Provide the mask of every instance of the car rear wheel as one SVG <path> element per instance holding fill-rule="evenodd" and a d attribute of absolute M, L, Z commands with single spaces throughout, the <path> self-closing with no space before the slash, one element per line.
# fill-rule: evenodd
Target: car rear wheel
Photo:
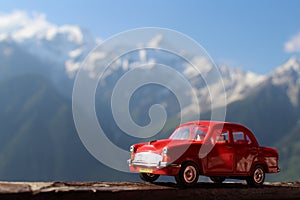
<path fill-rule="evenodd" d="M 142 180 L 147 182 L 151 182 L 151 183 L 155 181 L 159 178 L 160 175 L 149 173 L 140 173 L 139 175 Z"/>
<path fill-rule="evenodd" d="M 253 186 L 259 186 L 263 185 L 265 178 L 265 171 L 263 167 L 259 165 L 255 167 L 253 171 L 251 176 L 246 179 L 248 185 Z"/>
<path fill-rule="evenodd" d="M 198 182 L 199 174 L 199 170 L 196 164 L 192 163 L 193 162 L 190 162 L 183 164 L 178 175 L 175 176 L 175 181 L 176 179 L 177 184 L 184 186 L 190 186 L 194 185 Z"/>
<path fill-rule="evenodd" d="M 218 177 L 214 176 L 216 177 L 210 177 L 211 181 L 213 181 L 215 183 L 220 184 L 225 181 L 225 177 Z"/>

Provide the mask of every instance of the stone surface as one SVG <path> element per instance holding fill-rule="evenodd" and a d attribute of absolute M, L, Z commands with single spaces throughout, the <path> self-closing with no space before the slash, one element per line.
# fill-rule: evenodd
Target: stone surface
<path fill-rule="evenodd" d="M 176 184 L 168 182 L 166 183 L 159 182 L 154 184 L 138 182 L 0 182 L 0 199 L 68 199 L 74 200 L 79 199 L 139 199 L 146 200 L 150 199 L 154 200 L 163 199 L 218 199 L 237 199 L 241 200 L 246 199 L 274 199 L 300 199 L 300 182 L 290 182 L 280 183 L 282 182 L 266 183 L 263 187 L 255 188 L 249 187 L 243 183 L 225 183 L 221 184 L 207 183 L 198 183 L 195 187 L 189 188 L 179 188 Z"/>

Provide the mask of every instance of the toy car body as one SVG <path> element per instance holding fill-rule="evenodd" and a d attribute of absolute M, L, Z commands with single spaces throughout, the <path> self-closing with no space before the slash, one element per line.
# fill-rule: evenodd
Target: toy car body
<path fill-rule="evenodd" d="M 278 161 L 279 156 L 277 150 L 273 148 L 260 146 L 252 132 L 246 127 L 239 124 L 226 122 L 208 121 L 194 121 L 179 126 L 168 139 L 162 140 L 157 140 L 143 143 L 135 144 L 130 147 L 131 157 L 128 161 L 131 172 L 139 172 L 141 177 L 144 181 L 151 182 L 155 181 L 160 175 L 174 176 L 177 183 L 185 186 L 189 186 L 197 183 L 199 175 L 208 176 L 213 182 L 222 183 L 226 178 L 246 180 L 248 184 L 257 186 L 262 185 L 265 179 L 265 173 L 275 173 L 279 172 Z"/>

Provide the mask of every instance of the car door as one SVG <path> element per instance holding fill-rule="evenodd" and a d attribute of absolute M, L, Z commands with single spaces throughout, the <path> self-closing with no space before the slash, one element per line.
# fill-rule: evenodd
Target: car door
<path fill-rule="evenodd" d="M 250 170 L 254 159 L 257 155 L 258 153 L 258 149 L 254 142 L 250 139 L 246 130 L 241 130 L 237 129 L 232 131 L 232 134 L 235 152 L 236 157 L 235 162 L 236 162 L 235 167 L 235 172 L 239 174 L 247 174 Z"/>
<path fill-rule="evenodd" d="M 214 144 L 214 146 L 210 153 L 207 156 L 207 169 L 208 173 L 217 175 L 219 173 L 223 174 L 224 173 L 229 173 L 233 172 L 234 168 L 234 149 L 230 140 L 229 135 L 229 130 L 224 129 L 226 130 L 216 130 L 213 135 L 211 139 Z M 222 139 L 218 139 L 221 138 L 222 136 Z"/>

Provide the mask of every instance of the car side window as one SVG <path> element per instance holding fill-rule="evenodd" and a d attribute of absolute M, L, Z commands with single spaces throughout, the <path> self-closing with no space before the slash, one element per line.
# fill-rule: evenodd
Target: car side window
<path fill-rule="evenodd" d="M 244 132 L 240 131 L 234 131 L 233 133 L 232 131 L 233 138 L 233 142 L 236 144 L 250 144 L 253 142 L 250 139 Z"/>
<path fill-rule="evenodd" d="M 206 134 L 207 133 L 203 131 L 200 127 L 196 126 L 194 129 L 195 136 L 194 140 L 199 141 L 205 140 L 204 139 Z"/>
<path fill-rule="evenodd" d="M 221 133 L 216 136 L 216 143 L 228 143 L 229 142 L 229 138 L 228 131 L 222 131 Z"/>

